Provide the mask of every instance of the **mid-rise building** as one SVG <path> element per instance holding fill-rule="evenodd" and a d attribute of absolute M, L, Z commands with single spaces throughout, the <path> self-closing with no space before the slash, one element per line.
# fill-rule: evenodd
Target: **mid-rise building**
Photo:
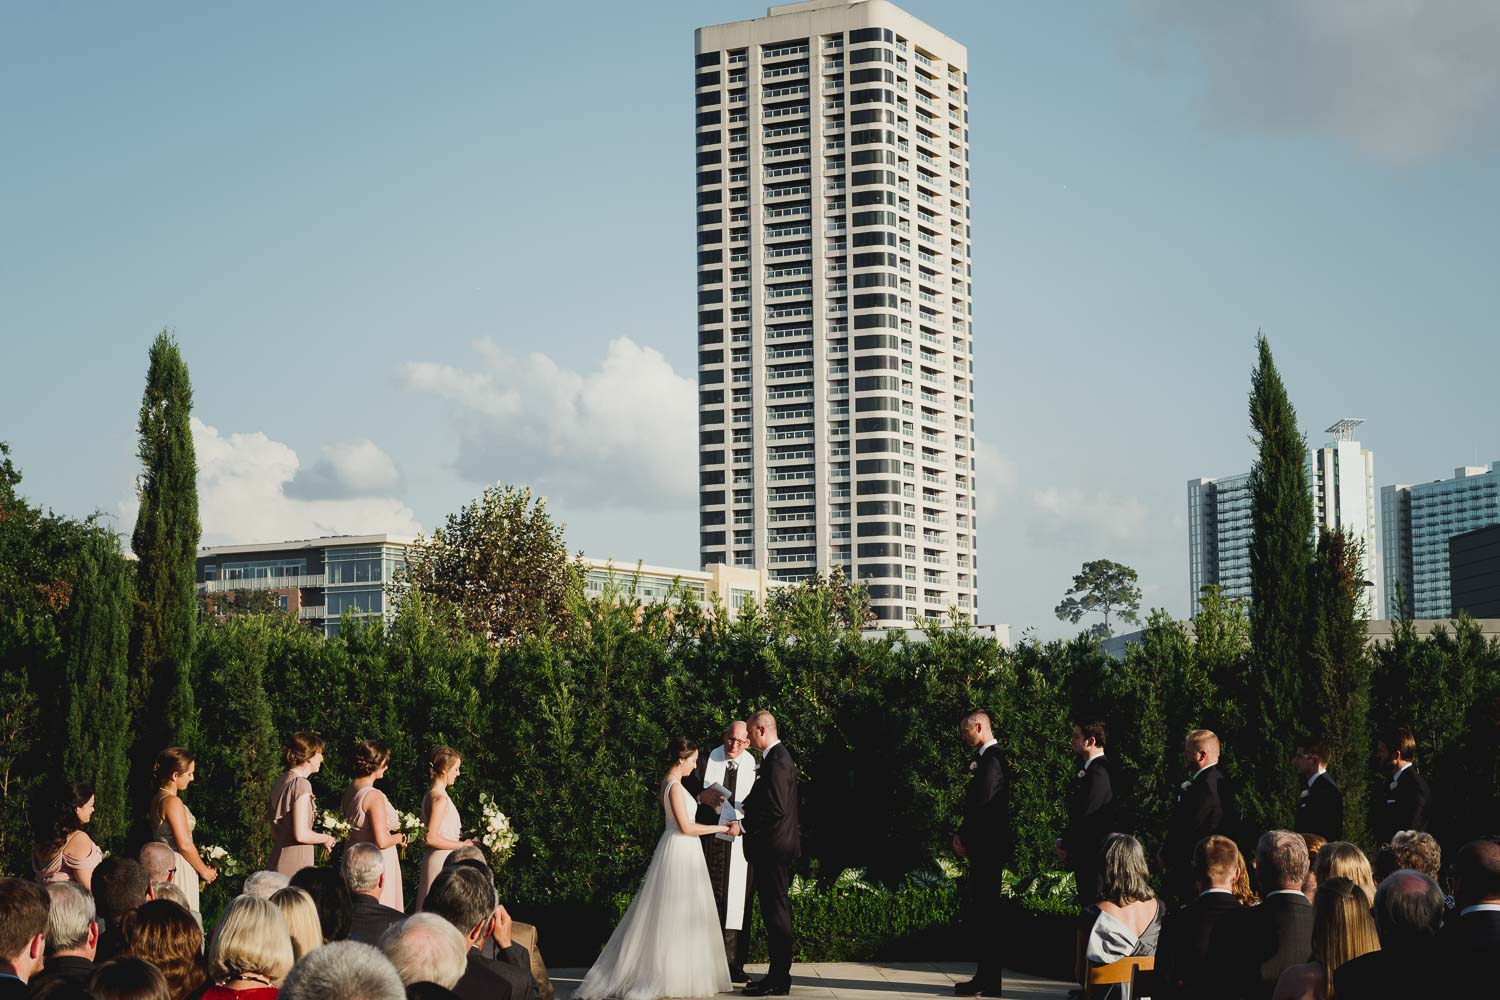
<path fill-rule="evenodd" d="M 1253 532 L 1251 508 L 1250 473 L 1213 479 L 1189 480 L 1190 615 L 1198 614 L 1203 586 L 1218 585 L 1225 597 L 1248 601 L 1251 595 L 1250 544 Z"/>
<path fill-rule="evenodd" d="M 1466 613 L 1475 618 L 1500 618 L 1500 523 L 1454 536 L 1449 540 L 1451 605 L 1453 614 Z"/>
<path fill-rule="evenodd" d="M 1383 605 L 1378 594 L 1380 581 L 1376 567 L 1378 562 L 1373 454 L 1354 439 L 1354 432 L 1364 420 L 1346 417 L 1325 430 L 1333 439 L 1311 453 L 1309 483 L 1313 492 L 1315 533 L 1342 531 L 1347 539 L 1360 547 L 1362 579 L 1371 584 L 1363 590 L 1367 615 L 1373 617 Z"/>
<path fill-rule="evenodd" d="M 1382 532 L 1386 537 L 1408 538 L 1410 557 L 1391 582 L 1410 598 L 1405 610 L 1416 618 L 1445 618 L 1453 615 L 1448 542 L 1456 535 L 1500 523 L 1500 462 L 1487 467 L 1469 466 L 1456 468 L 1454 478 L 1409 486 L 1392 486 L 1382 489 Z M 1388 607 L 1394 607 L 1392 598 L 1387 598 Z"/>
<path fill-rule="evenodd" d="M 764 569 L 773 583 L 795 581 L 839 568 L 868 587 L 881 626 L 958 611 L 977 616 L 978 572 L 975 491 L 967 53 L 964 46 L 884 0 L 815 0 L 770 8 L 764 18 L 700 28 L 695 38 L 701 563 Z"/>

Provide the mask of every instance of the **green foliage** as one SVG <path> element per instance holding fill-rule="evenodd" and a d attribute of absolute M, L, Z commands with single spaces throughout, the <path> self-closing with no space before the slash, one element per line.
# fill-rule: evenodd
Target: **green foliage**
<path fill-rule="evenodd" d="M 197 613 L 195 562 L 200 535 L 196 481 L 196 464 L 191 429 L 192 390 L 188 371 L 175 340 L 164 330 L 152 344 L 138 425 L 141 472 L 137 482 L 139 508 L 131 545 L 136 557 L 136 605 L 131 640 L 131 707 L 135 717 L 132 786 L 136 801 L 144 801 L 150 791 L 149 760 L 166 745 L 195 745 L 197 715 L 193 703 L 192 674 Z"/>
<path fill-rule="evenodd" d="M 1113 635 L 1113 618 L 1134 624 L 1139 624 L 1139 612 L 1142 596 L 1136 571 L 1125 565 L 1102 559 L 1084 563 L 1080 573 L 1073 578 L 1072 587 L 1066 592 L 1064 600 L 1055 607 L 1057 619 L 1078 624 L 1085 615 L 1098 613 L 1103 619 L 1091 627 L 1090 634 L 1106 638 Z"/>
<path fill-rule="evenodd" d="M 1257 337 L 1258 363 L 1252 378 L 1249 411 L 1258 451 L 1251 473 L 1253 539 L 1250 546 L 1252 601 L 1250 617 L 1256 677 L 1250 688 L 1250 739 L 1241 740 L 1237 802 L 1244 817 L 1256 828 L 1289 828 L 1297 795 L 1294 771 L 1287 765 L 1286 722 L 1298 718 L 1305 661 L 1309 571 L 1313 560 L 1313 509 L 1308 483 L 1306 444 L 1265 336 Z"/>

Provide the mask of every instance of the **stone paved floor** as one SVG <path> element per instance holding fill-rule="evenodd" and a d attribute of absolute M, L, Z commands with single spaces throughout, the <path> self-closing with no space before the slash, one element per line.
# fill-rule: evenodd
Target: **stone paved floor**
<path fill-rule="evenodd" d="M 953 997 L 952 984 L 969 979 L 974 965 L 959 963 L 828 963 L 794 965 L 792 997 L 807 1000 L 903 1000 L 913 998 Z M 1064 1000 L 1072 984 L 1006 972 L 1003 997 L 1021 1000 Z M 581 969 L 548 970 L 557 991 L 557 1000 L 570 1000 L 586 970 Z M 764 966 L 751 965 L 746 969 L 758 978 L 765 970 Z"/>

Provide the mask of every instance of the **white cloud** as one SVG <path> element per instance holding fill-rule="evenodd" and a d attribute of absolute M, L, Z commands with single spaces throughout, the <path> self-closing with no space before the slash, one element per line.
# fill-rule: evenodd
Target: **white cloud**
<path fill-rule="evenodd" d="M 313 500 L 387 496 L 401 491 L 401 476 L 394 460 L 371 440 L 363 439 L 322 446 L 320 458 L 312 465 L 300 467 L 286 489 L 287 496 L 299 499 Z"/>
<path fill-rule="evenodd" d="M 1018 470 L 1014 461 L 982 439 L 977 441 L 975 451 L 976 511 L 982 522 L 989 522 L 1004 511 L 1004 500 L 1014 492 L 1018 484 Z"/>
<path fill-rule="evenodd" d="M 1150 29 L 1181 29 L 1191 36 L 1211 79 L 1207 111 L 1234 124 L 1284 133 L 1330 133 L 1376 155 L 1399 161 L 1433 155 L 1451 147 L 1473 143 L 1485 132 L 1490 143 L 1500 119 L 1500 5 L 1470 0 L 1267 0 L 1256 3 L 1203 3 L 1198 0 L 1146 0 L 1145 9 L 1156 15 Z"/>
<path fill-rule="evenodd" d="M 1149 510 L 1140 499 L 1130 496 L 1117 496 L 1101 492 L 1091 493 L 1076 489 L 1049 488 L 1031 493 L 1027 529 L 1032 540 L 1041 543 L 1087 543 L 1128 547 L 1138 546 L 1147 539 Z"/>
<path fill-rule="evenodd" d="M 288 487 L 298 476 L 300 462 L 294 449 L 259 432 L 225 434 L 195 417 L 191 421 L 198 471 L 199 512 L 203 545 L 253 543 L 340 534 L 387 533 L 413 535 L 422 530 L 412 511 L 398 499 L 376 495 L 336 499 L 302 499 L 288 495 Z M 323 459 L 368 484 L 381 475 L 378 462 L 370 462 L 371 450 L 385 457 L 375 445 L 365 442 L 344 451 L 336 464 L 326 448 Z M 134 525 L 137 502 L 133 496 L 121 503 L 121 523 L 127 531 Z"/>
<path fill-rule="evenodd" d="M 475 346 L 481 358 L 473 370 L 426 362 L 402 365 L 397 377 L 403 385 L 436 395 L 450 403 L 458 439 L 457 470 L 470 481 L 526 484 L 574 509 L 692 507 L 696 492 L 696 381 L 677 374 L 661 353 L 617 337 L 596 370 L 584 374 L 561 366 L 545 353 L 512 357 L 486 338 Z"/>

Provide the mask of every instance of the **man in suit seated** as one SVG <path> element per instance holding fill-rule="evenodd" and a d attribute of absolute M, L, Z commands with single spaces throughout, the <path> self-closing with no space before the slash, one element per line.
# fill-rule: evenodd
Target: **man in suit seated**
<path fill-rule="evenodd" d="M 1454 884 L 1458 915 L 1447 920 L 1440 939 L 1444 950 L 1443 962 L 1452 968 L 1462 987 L 1477 997 L 1482 984 L 1489 982 L 1493 974 L 1488 964 L 1500 954 L 1500 842 L 1489 839 L 1470 842 L 1461 848 L 1456 858 Z"/>
<path fill-rule="evenodd" d="M 1215 975 L 1223 976 L 1218 989 L 1210 995 L 1246 1000 L 1269 1000 L 1282 973 L 1288 967 L 1305 962 L 1311 952 L 1314 909 L 1301 890 L 1311 864 L 1304 839 L 1298 834 L 1280 829 L 1263 833 L 1257 845 L 1254 863 L 1262 899 L 1259 906 L 1244 908 L 1225 917 L 1215 929 L 1209 951 L 1209 963 Z"/>
<path fill-rule="evenodd" d="M 377 943 L 385 929 L 405 916 L 402 912 L 379 902 L 385 879 L 385 868 L 382 850 L 373 844 L 364 842 L 348 845 L 343 860 L 343 877 L 351 893 L 352 915 L 348 939 L 373 945 Z"/>
<path fill-rule="evenodd" d="M 44 888 L 49 898 L 48 925 L 45 968 L 30 981 L 34 993 L 44 982 L 57 981 L 84 986 L 95 968 L 94 958 L 97 950 L 99 935 L 94 898 L 75 881 L 53 882 Z"/>
<path fill-rule="evenodd" d="M 1157 983 L 1160 996 L 1183 998 L 1187 1000 L 1212 1000 L 1216 987 L 1207 965 L 1208 950 L 1215 929 L 1223 918 L 1242 908 L 1231 890 L 1239 875 L 1239 853 L 1233 841 L 1226 837 L 1216 835 L 1205 838 L 1195 846 L 1193 868 L 1199 895 L 1179 910 L 1167 916 L 1157 960 Z"/>
<path fill-rule="evenodd" d="M 29 992 L 28 982 L 44 967 L 49 901 L 41 888 L 32 882 L 18 878 L 0 877 L 0 998 L 25 998 Z"/>
<path fill-rule="evenodd" d="M 451 1000 L 457 995 L 452 992 L 467 970 L 468 941 L 447 920 L 430 913 L 418 913 L 390 927 L 381 937 L 380 948 L 396 969 L 406 987 L 409 1000 Z"/>
<path fill-rule="evenodd" d="M 469 946 L 466 971 L 453 990 L 461 1000 L 536 1000 L 536 985 L 529 971 L 529 958 L 524 948 L 512 941 L 510 915 L 499 905 L 492 878 L 478 867 L 460 863 L 443 869 L 434 880 L 424 904 L 425 911 L 444 917 L 466 936 Z M 480 947 L 487 938 L 493 938 L 496 946 L 496 958 L 488 959 L 481 954 Z"/>
<path fill-rule="evenodd" d="M 1333 972 L 1334 994 L 1341 1000 L 1382 1000 L 1386 998 L 1449 997 L 1449 971 L 1444 965 L 1436 942 L 1444 910 L 1444 897 L 1438 886 L 1423 873 L 1401 868 L 1382 881 L 1376 891 L 1374 915 L 1382 949 L 1350 960 Z"/>

